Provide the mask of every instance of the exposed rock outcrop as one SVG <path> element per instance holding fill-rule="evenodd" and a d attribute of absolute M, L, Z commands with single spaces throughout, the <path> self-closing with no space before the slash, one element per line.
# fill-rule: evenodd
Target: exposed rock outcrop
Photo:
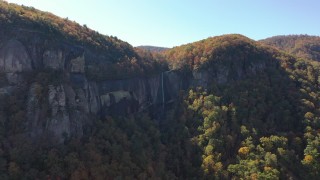
<path fill-rule="evenodd" d="M 85 71 L 85 59 L 83 55 L 81 56 L 80 56 L 76 58 L 71 60 L 70 62 L 71 66 L 71 70 L 69 70 L 73 73 L 84 73 Z"/>
<path fill-rule="evenodd" d="M 155 107 L 175 99 L 182 88 L 182 79 L 177 73 L 173 71 L 148 77 L 133 77 L 129 79 L 112 80 L 97 82 L 88 79 L 85 74 L 86 66 L 86 58 L 95 59 L 88 50 L 81 50 L 77 47 L 69 45 L 61 44 L 61 46 L 29 46 L 36 43 L 30 42 L 27 48 L 17 39 L 6 40 L 0 50 L 0 70 L 6 77 L 8 84 L 5 84 L 0 87 L 1 95 L 8 96 L 17 88 L 20 82 L 28 83 L 28 88 L 26 106 L 27 132 L 33 137 L 37 137 L 44 133 L 51 133 L 63 141 L 63 137 L 74 136 L 82 136 L 84 127 L 86 123 L 90 122 L 92 115 L 97 116 L 113 115 L 120 116 L 145 110 L 151 107 Z M 34 82 L 33 77 L 28 80 L 25 73 L 30 72 L 36 74 L 43 69 L 50 69 L 59 73 L 64 81 L 59 80 L 56 82 Z M 46 41 L 37 39 L 37 43 Z M 37 53 L 42 53 L 42 55 L 36 54 Z"/>
<path fill-rule="evenodd" d="M 64 68 L 65 62 L 65 58 L 63 52 L 60 50 L 46 50 L 43 55 L 43 63 L 45 68 L 50 68 L 56 70 L 63 70 Z"/>
<path fill-rule="evenodd" d="M 21 79 L 18 74 L 22 72 L 29 71 L 32 69 L 31 59 L 30 59 L 26 50 L 22 43 L 17 40 L 13 39 L 9 41 L 2 47 L 0 47 L 0 71 L 1 71 L 7 74 L 6 75 L 7 79 L 10 84 L 18 84 L 21 80 Z"/>
<path fill-rule="evenodd" d="M 18 40 L 13 39 L 9 41 L 0 49 L 0 70 L 1 70 L 7 73 L 13 73 L 26 71 L 30 71 L 32 68 L 31 61 L 25 48 Z"/>
<path fill-rule="evenodd" d="M 46 128 L 51 131 L 57 136 L 66 135 L 70 134 L 70 120 L 69 113 L 67 110 L 66 97 L 64 87 L 61 85 L 56 86 L 52 85 L 49 85 L 48 100 L 49 105 L 51 113 L 49 117 L 51 118 L 47 120 L 46 124 Z"/>

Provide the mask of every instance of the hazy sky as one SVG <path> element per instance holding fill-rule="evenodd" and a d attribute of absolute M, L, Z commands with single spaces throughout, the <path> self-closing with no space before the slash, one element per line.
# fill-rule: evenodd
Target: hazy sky
<path fill-rule="evenodd" d="M 320 35 L 320 0 L 7 0 L 10 2 L 32 6 L 38 9 L 51 12 L 61 17 L 76 21 L 80 24 L 85 24 L 92 29 L 96 30 L 103 34 L 116 36 L 121 39 L 128 42 L 134 46 L 141 45 L 151 45 L 169 47 L 175 46 L 203 39 L 212 36 L 233 33 L 237 33 L 242 34 L 256 40 L 276 35 L 301 34 Z"/>

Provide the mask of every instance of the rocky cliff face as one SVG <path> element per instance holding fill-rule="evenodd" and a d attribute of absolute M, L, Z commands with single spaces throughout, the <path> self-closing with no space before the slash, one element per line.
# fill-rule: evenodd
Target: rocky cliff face
<path fill-rule="evenodd" d="M 26 43 L 17 39 L 2 40 L 0 48 L 0 66 L 1 74 L 7 82 L 1 84 L 1 96 L 9 96 L 11 92 L 18 88 L 21 83 L 27 83 L 26 98 L 26 110 L 27 128 L 26 132 L 33 136 L 38 136 L 44 133 L 53 133 L 56 137 L 71 136 L 82 136 L 84 125 L 89 121 L 92 115 L 102 116 L 109 115 L 122 115 L 142 111 L 153 106 L 157 106 L 173 100 L 177 97 L 179 90 L 183 88 L 182 78 L 176 72 L 166 72 L 149 77 L 133 77 L 128 79 L 112 80 L 97 82 L 89 80 L 85 73 L 86 66 L 89 59 L 94 59 L 91 52 L 85 49 L 63 43 L 56 46 L 43 46 L 35 45 L 42 42 L 46 44 L 45 39 L 37 39 L 33 42 Z M 63 81 L 60 79 L 56 82 L 50 81 L 46 84 L 41 83 L 34 80 L 43 70 L 54 71 L 59 74 Z"/>
<path fill-rule="evenodd" d="M 156 110 L 163 108 L 165 104 L 172 102 L 177 98 L 180 90 L 186 90 L 191 87 L 196 87 L 200 86 L 206 88 L 215 83 L 226 83 L 232 80 L 240 79 L 248 75 L 253 75 L 258 71 L 263 71 L 266 67 L 266 61 L 260 61 L 248 62 L 246 58 L 230 57 L 230 60 L 225 60 L 225 64 L 219 62 L 211 64 L 208 68 L 188 73 L 181 74 L 179 71 L 169 71 L 146 77 L 135 77 L 124 79 L 101 81 L 94 81 L 87 77 L 86 72 L 90 63 L 95 62 L 104 63 L 108 63 L 108 58 L 96 54 L 85 48 L 64 42 L 58 42 L 40 34 L 35 34 L 31 33 L 32 41 L 27 41 L 22 37 L 31 35 L 27 31 L 27 34 L 16 34 L 15 38 L 2 37 L 0 47 L 0 68 L 2 79 L 4 79 L 0 85 L 0 96 L 10 96 L 23 83 L 25 87 L 26 98 L 25 102 L 26 110 L 26 132 L 32 136 L 36 137 L 44 133 L 52 133 L 61 140 L 65 136 L 76 136 L 81 137 L 83 133 L 85 125 L 90 122 L 93 116 L 101 117 L 108 115 L 122 116 L 128 114 L 153 109 L 157 112 Z M 50 80 L 44 83 L 40 80 L 43 72 L 55 72 L 50 74 Z M 109 71 L 106 67 L 105 71 Z"/>

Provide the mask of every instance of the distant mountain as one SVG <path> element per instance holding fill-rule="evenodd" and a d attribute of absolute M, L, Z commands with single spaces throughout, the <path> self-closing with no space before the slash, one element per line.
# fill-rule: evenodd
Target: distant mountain
<path fill-rule="evenodd" d="M 288 35 L 286 36 L 276 36 L 262 40 L 259 41 L 262 42 L 262 43 L 273 46 L 279 49 L 296 56 L 302 58 L 318 61 L 320 61 L 320 38 L 319 36 L 299 35 Z"/>
<path fill-rule="evenodd" d="M 167 50 L 171 48 L 160 47 L 154 46 L 138 46 L 135 48 L 138 48 L 152 52 L 162 52 Z"/>

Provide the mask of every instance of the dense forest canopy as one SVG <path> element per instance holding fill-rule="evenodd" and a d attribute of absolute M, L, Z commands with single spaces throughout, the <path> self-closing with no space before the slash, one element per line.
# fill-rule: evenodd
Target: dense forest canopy
<path fill-rule="evenodd" d="M 86 124 L 81 137 L 66 136 L 60 142 L 49 132 L 45 132 L 39 137 L 30 137 L 26 131 L 26 122 L 30 103 L 29 94 L 33 91 L 45 113 L 40 115 L 45 121 L 53 110 L 46 104 L 57 96 L 49 97 L 55 84 L 60 87 L 71 82 L 65 80 L 71 73 L 51 74 L 45 71 L 22 74 L 29 80 L 16 86 L 9 84 L 5 72 L 0 72 L 0 179 L 162 179 L 318 179 L 320 175 L 320 67 L 318 60 L 317 37 L 303 36 L 275 37 L 258 42 L 238 34 L 234 34 L 212 37 L 199 41 L 158 52 L 141 48 L 134 48 L 129 44 L 114 37 L 105 36 L 69 20 L 60 18 L 50 13 L 40 11 L 33 8 L 15 5 L 0 1 L 0 49 L 7 38 L 16 38 L 26 44 L 33 38 L 42 36 L 50 42 L 55 42 L 57 47 L 62 42 L 86 49 L 97 56 L 86 60 L 86 74 L 74 73 L 76 77 L 85 75 L 91 83 L 107 83 L 111 80 L 145 77 L 158 74 L 162 81 L 154 81 L 162 90 L 162 96 L 164 102 L 164 85 L 164 71 L 173 70 L 190 84 L 187 89 L 182 89 L 175 101 L 168 104 L 154 105 L 160 113 L 156 115 L 148 109 L 118 116 L 95 114 L 89 114 L 91 120 Z M 207 83 L 195 83 L 195 73 L 206 74 L 200 78 Z M 90 90 L 77 88 L 79 92 L 90 94 Z M 27 36 L 17 33 L 23 31 L 33 32 Z M 62 99 L 60 106 L 64 103 L 68 104 L 68 98 Z M 168 79 L 175 84 L 181 83 L 172 79 Z M 115 102 L 117 97 L 107 96 Z M 10 93 L 1 93 L 8 88 Z M 126 96 L 121 90 L 120 95 Z"/>
<path fill-rule="evenodd" d="M 288 53 L 289 53 L 301 58 L 308 59 L 316 61 L 320 61 L 320 37 L 316 36 L 302 35 L 290 35 L 286 36 L 276 36 L 259 41 L 265 44 L 273 46 Z"/>
<path fill-rule="evenodd" d="M 319 95 L 319 63 L 295 57 L 277 50 L 273 47 L 256 42 L 240 35 L 226 35 L 210 38 L 171 49 L 165 52 L 170 67 L 176 69 L 186 69 L 196 71 L 208 71 L 210 82 L 206 91 L 200 88 L 190 90 L 187 100 L 188 108 L 195 112 L 192 117 L 198 124 L 197 133 L 190 138 L 202 149 L 202 168 L 204 172 L 204 177 L 210 177 L 220 179 L 237 178 L 252 179 L 279 179 L 298 178 L 315 179 L 319 173 L 319 113 L 318 109 Z M 224 76 L 226 80 L 221 83 L 220 76 Z M 222 71 L 226 73 L 218 74 Z"/>
<path fill-rule="evenodd" d="M 129 44 L 116 38 L 116 37 L 102 35 L 84 25 L 83 26 L 73 21 L 68 20 L 68 18 L 61 18 L 51 13 L 38 10 L 32 7 L 23 6 L 19 6 L 14 4 L 10 4 L 4 1 L 0 1 L 1 23 L 3 28 L 15 28 L 23 30 L 25 29 L 46 32 L 57 38 L 59 35 L 68 40 L 73 40 L 81 44 L 87 44 L 95 48 L 103 50 L 107 50 L 110 48 L 117 48 L 122 49 L 127 53 L 134 55 L 133 48 Z"/>
<path fill-rule="evenodd" d="M 164 52 L 165 57 L 167 58 L 170 63 L 172 69 L 190 68 L 191 70 L 205 67 L 212 62 L 217 61 L 224 59 L 227 59 L 226 56 L 232 57 L 237 51 L 242 51 L 249 54 L 256 54 L 263 50 L 257 43 L 250 39 L 242 35 L 236 34 L 226 35 L 213 37 L 196 42 L 176 47 L 168 50 Z"/>

